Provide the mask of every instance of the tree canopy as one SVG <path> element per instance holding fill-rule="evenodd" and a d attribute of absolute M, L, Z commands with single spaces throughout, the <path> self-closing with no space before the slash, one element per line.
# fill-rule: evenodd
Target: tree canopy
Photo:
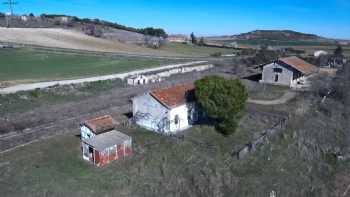
<path fill-rule="evenodd" d="M 45 18 L 67 17 L 70 17 L 74 22 L 78 22 L 85 23 L 93 25 L 101 25 L 113 28 L 134 32 L 157 37 L 167 38 L 167 34 L 164 29 L 158 28 L 149 27 L 143 28 L 137 28 L 125 26 L 120 24 L 107 21 L 98 19 L 96 19 L 82 18 L 82 19 L 75 16 L 71 16 L 59 14 L 41 14 L 40 17 Z"/>
<path fill-rule="evenodd" d="M 205 43 L 204 37 L 201 37 L 198 44 L 202 46 L 206 44 Z"/>
<path fill-rule="evenodd" d="M 334 52 L 334 56 L 339 57 L 343 56 L 343 50 L 341 46 L 340 45 L 338 46 L 337 47 Z"/>
<path fill-rule="evenodd" d="M 197 44 L 197 38 L 194 34 L 193 31 L 190 36 L 191 38 L 191 43 L 193 44 Z"/>
<path fill-rule="evenodd" d="M 216 76 L 209 76 L 195 82 L 196 92 L 196 97 L 201 107 L 214 122 L 215 125 L 219 131 L 226 135 L 232 134 L 235 130 L 237 126 L 237 123 L 240 118 L 245 107 L 245 104 L 248 97 L 248 94 L 244 85 L 238 80 L 227 80 L 222 77 Z"/>

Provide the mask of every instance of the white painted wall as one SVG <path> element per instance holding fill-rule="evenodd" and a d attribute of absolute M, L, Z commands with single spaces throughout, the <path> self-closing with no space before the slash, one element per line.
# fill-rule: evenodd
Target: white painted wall
<path fill-rule="evenodd" d="M 188 113 L 192 110 L 192 116 L 195 112 L 195 108 L 193 111 L 194 103 L 183 104 L 183 105 L 170 109 L 164 106 L 149 94 L 145 94 L 134 98 L 133 101 L 133 114 L 136 119 L 136 124 L 144 128 L 160 133 L 168 134 L 173 133 L 187 129 L 191 126 L 188 119 Z M 177 115 L 179 120 L 177 125 L 175 119 Z M 198 117 L 196 115 L 190 117 Z"/>
<path fill-rule="evenodd" d="M 133 115 L 136 119 L 136 124 L 144 128 L 155 131 L 161 133 L 165 133 L 169 132 L 169 128 L 166 124 L 169 120 L 168 121 L 168 116 L 169 110 L 152 97 L 149 93 L 133 98 Z"/>
<path fill-rule="evenodd" d="M 178 131 L 184 130 L 188 128 L 189 128 L 188 113 L 188 108 L 186 104 L 185 104 L 178 107 L 171 109 L 169 113 L 170 125 L 170 131 L 171 133 L 175 133 Z M 178 124 L 176 124 L 175 119 L 176 116 L 178 116 Z"/>
<path fill-rule="evenodd" d="M 277 63 L 272 63 L 263 67 L 262 78 L 261 83 L 265 83 L 278 85 L 282 85 L 291 86 L 293 79 L 293 71 L 290 70 L 282 66 Z M 274 72 L 274 68 L 278 68 L 282 69 L 282 73 L 276 73 Z M 278 75 L 278 79 L 277 83 L 275 80 L 275 76 Z"/>
<path fill-rule="evenodd" d="M 84 139 L 88 139 L 94 137 L 95 135 L 89 128 L 84 125 L 82 125 L 80 126 L 81 132 L 81 137 L 82 141 Z M 88 145 L 83 142 L 81 142 L 83 157 L 83 159 L 88 161 L 90 160 L 89 155 L 89 145 Z"/>
<path fill-rule="evenodd" d="M 94 137 L 95 135 L 89 128 L 84 125 L 83 125 L 80 127 L 81 131 L 81 139 L 88 139 Z"/>

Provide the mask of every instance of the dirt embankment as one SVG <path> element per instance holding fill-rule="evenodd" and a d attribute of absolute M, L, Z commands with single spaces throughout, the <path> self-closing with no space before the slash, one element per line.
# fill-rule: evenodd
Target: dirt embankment
<path fill-rule="evenodd" d="M 81 50 L 104 52 L 110 52 L 132 54 L 148 55 L 161 56 L 177 56 L 174 54 L 158 50 L 151 49 L 133 44 L 128 44 L 117 41 L 113 41 L 105 39 L 88 36 L 81 32 L 71 30 L 51 28 L 4 28 L 0 27 L 0 42 L 10 42 L 22 44 L 42 46 L 48 47 L 63 48 Z"/>

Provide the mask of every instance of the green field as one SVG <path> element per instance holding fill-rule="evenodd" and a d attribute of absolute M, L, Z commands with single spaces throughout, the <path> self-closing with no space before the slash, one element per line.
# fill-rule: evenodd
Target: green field
<path fill-rule="evenodd" d="M 136 57 L 114 56 L 88 55 L 80 54 L 58 53 L 46 52 L 42 50 L 27 49 L 24 48 L 20 49 L 0 49 L 0 82 L 10 81 L 11 82 L 26 82 L 65 79 L 111 74 L 139 69 L 154 67 L 170 63 L 179 62 L 179 60 L 172 60 Z"/>
<path fill-rule="evenodd" d="M 220 52 L 220 53 L 225 54 L 231 54 L 238 51 L 237 50 L 224 48 L 200 46 L 186 44 L 176 43 L 170 43 L 160 49 L 161 50 L 173 53 L 180 54 L 186 56 L 209 56 L 212 54 Z"/>

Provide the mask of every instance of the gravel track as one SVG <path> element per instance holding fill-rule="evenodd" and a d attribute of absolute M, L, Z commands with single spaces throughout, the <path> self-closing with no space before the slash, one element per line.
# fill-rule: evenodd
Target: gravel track
<path fill-rule="evenodd" d="M 248 99 L 248 102 L 251 103 L 261 105 L 277 105 L 284 104 L 288 102 L 294 98 L 296 97 L 297 93 L 292 91 L 287 91 L 283 96 L 278 99 L 272 100 L 262 100 Z"/>

